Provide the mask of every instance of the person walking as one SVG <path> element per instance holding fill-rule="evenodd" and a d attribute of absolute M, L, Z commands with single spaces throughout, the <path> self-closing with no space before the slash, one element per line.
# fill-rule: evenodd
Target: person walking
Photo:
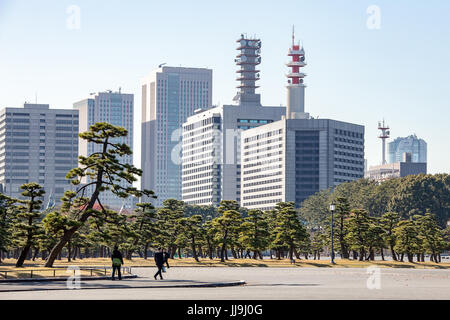
<path fill-rule="evenodd" d="M 158 253 L 157 251 L 154 255 L 154 258 L 156 265 L 158 269 L 157 273 L 154 276 L 155 280 L 157 280 L 157 276 L 159 275 L 161 280 L 163 280 L 162 274 L 163 268 L 164 263 L 167 263 L 168 268 L 169 267 L 164 250 L 162 248 L 158 248 Z"/>
<path fill-rule="evenodd" d="M 168 265 L 168 260 L 170 256 L 168 252 L 164 252 L 164 263 L 166 263 L 167 267 L 170 268 L 169 263 Z"/>
<path fill-rule="evenodd" d="M 121 265 L 124 264 L 123 261 L 122 255 L 118 249 L 118 245 L 114 246 L 114 249 L 111 256 L 112 262 L 112 269 L 113 267 L 112 276 L 112 280 L 115 280 L 115 273 L 117 269 L 119 281 L 120 280 L 122 280 L 121 273 Z"/>

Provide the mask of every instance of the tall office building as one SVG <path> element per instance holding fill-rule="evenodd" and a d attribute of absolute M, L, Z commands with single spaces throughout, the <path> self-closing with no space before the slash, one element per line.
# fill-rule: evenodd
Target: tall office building
<path fill-rule="evenodd" d="M 235 61 L 238 66 L 238 92 L 234 100 L 237 105 L 224 105 L 206 110 L 197 110 L 195 114 L 189 117 L 183 125 L 182 150 L 182 200 L 189 204 L 206 205 L 218 205 L 221 200 L 232 200 L 241 201 L 241 191 L 240 136 L 242 131 L 278 120 L 287 112 L 284 107 L 261 106 L 260 95 L 255 92 L 256 82 L 259 78 L 259 71 L 255 67 L 261 63 L 260 52 L 261 40 L 241 36 L 237 41 L 239 52 Z"/>
<path fill-rule="evenodd" d="M 20 186 L 25 183 L 34 182 L 41 184 L 46 192 L 43 198 L 43 208 L 59 203 L 61 198 L 66 190 L 73 189 L 72 185 L 65 178 L 68 171 L 77 166 L 78 148 L 78 110 L 62 109 L 50 109 L 48 104 L 31 104 L 25 103 L 23 108 L 6 108 L 0 111 L 0 184 L 3 193 L 14 198 L 22 198 Z"/>
<path fill-rule="evenodd" d="M 88 98 L 80 101 L 73 104 L 73 108 L 79 110 L 79 117 L 80 121 L 79 128 L 80 132 L 88 131 L 90 126 L 98 122 L 107 122 L 111 124 L 125 128 L 128 132 L 127 137 L 116 138 L 114 142 L 127 144 L 133 151 L 133 125 L 134 95 L 121 93 L 119 89 L 119 93 L 110 91 L 104 92 L 94 93 Z M 110 191 L 106 191 L 101 193 L 100 201 L 111 208 L 117 209 L 124 208 L 131 209 L 135 202 L 131 196 L 125 199 L 119 198 Z M 84 140 L 80 139 L 79 144 L 79 154 L 85 156 L 97 152 L 101 152 L 99 145 L 92 143 L 88 143 Z M 121 163 L 133 164 L 133 155 L 119 157 Z M 129 183 L 122 181 L 120 185 L 129 187 Z M 88 192 L 92 192 L 92 188 L 90 188 Z"/>
<path fill-rule="evenodd" d="M 194 114 L 194 110 L 198 108 L 209 108 L 212 104 L 212 70 L 203 68 L 164 67 L 157 69 L 142 80 L 142 116 L 141 165 L 143 172 L 141 183 L 141 188 L 153 190 L 159 199 L 151 201 L 157 206 L 161 206 L 163 201 L 168 198 L 181 199 L 181 179 L 180 154 L 181 148 L 180 144 L 182 127 L 183 122 L 190 116 Z"/>
<path fill-rule="evenodd" d="M 241 205 L 247 208 L 266 210 L 271 209 L 280 201 L 294 201 L 298 207 L 308 197 L 321 190 L 336 186 L 344 182 L 349 182 L 364 177 L 364 126 L 328 119 L 285 119 L 242 132 L 241 189 L 242 196 Z"/>
<path fill-rule="evenodd" d="M 389 148 L 389 163 L 401 162 L 403 158 L 404 153 L 411 153 L 411 162 L 427 163 L 427 143 L 423 139 L 419 139 L 415 134 L 407 137 L 399 137 L 394 140 L 388 144 Z"/>
<path fill-rule="evenodd" d="M 241 143 L 241 205 L 250 209 L 270 210 L 279 202 L 292 201 L 298 206 L 308 197 L 321 190 L 346 182 L 362 178 L 364 173 L 364 126 L 327 119 L 313 119 L 304 111 L 305 97 L 304 73 L 299 69 L 306 66 L 304 49 L 295 43 L 292 35 L 292 45 L 288 52 L 291 61 L 286 64 L 291 69 L 288 75 L 286 117 L 278 121 L 242 132 Z"/>

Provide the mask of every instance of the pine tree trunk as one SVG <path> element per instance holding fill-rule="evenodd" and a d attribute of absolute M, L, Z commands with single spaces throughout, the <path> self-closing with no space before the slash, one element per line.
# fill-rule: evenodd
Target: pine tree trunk
<path fill-rule="evenodd" d="M 25 245 L 16 263 L 16 267 L 22 267 L 25 260 L 28 254 L 31 247 L 31 244 L 26 244 L 28 245 Z"/>
<path fill-rule="evenodd" d="M 394 246 L 391 244 L 390 243 L 390 248 L 392 257 L 394 261 L 397 261 L 397 256 L 394 250 Z"/>

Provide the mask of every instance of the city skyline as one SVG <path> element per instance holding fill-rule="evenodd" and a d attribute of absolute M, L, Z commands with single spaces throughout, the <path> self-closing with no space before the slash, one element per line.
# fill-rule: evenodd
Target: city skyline
<path fill-rule="evenodd" d="M 261 102 L 265 105 L 285 105 L 286 48 L 290 41 L 289 30 L 295 24 L 297 37 L 302 40 L 308 51 L 308 90 L 306 96 L 306 107 L 313 117 L 328 118 L 359 123 L 365 126 L 365 154 L 369 166 L 380 164 L 381 144 L 377 136 L 377 121 L 385 118 L 391 126 L 391 139 L 416 134 L 428 142 L 428 169 L 429 173 L 450 172 L 450 164 L 445 159 L 449 157 L 447 119 L 449 114 L 448 103 L 444 93 L 449 84 L 446 79 L 450 66 L 445 59 L 450 47 L 444 40 L 450 32 L 450 24 L 442 15 L 450 6 L 446 2 L 430 8 L 425 5 L 407 3 L 391 4 L 386 1 L 378 1 L 381 17 L 380 29 L 369 29 L 367 25 L 369 1 L 354 5 L 344 0 L 340 6 L 329 1 L 319 4 L 285 2 L 290 6 L 301 9 L 300 20 L 294 15 L 263 2 L 254 7 L 255 15 L 243 23 L 231 13 L 232 9 L 216 4 L 186 4 L 175 2 L 169 5 L 153 4 L 151 12 L 162 12 L 177 8 L 188 13 L 187 18 L 178 11 L 171 19 L 155 31 L 148 27 L 164 21 L 153 14 L 151 21 L 144 20 L 149 4 L 139 3 L 132 7 L 117 3 L 102 10 L 100 5 L 81 1 L 75 3 L 80 9 L 80 28 L 76 30 L 67 29 L 68 7 L 73 4 L 65 0 L 56 5 L 3 1 L 0 5 L 0 41 L 8 44 L 0 54 L 0 68 L 5 76 L 0 78 L 0 107 L 20 107 L 24 101 L 35 102 L 36 91 L 38 103 L 50 104 L 54 108 L 71 109 L 73 103 L 87 92 L 122 89 L 135 95 L 135 105 L 141 105 L 140 79 L 165 61 L 170 66 L 207 67 L 213 70 L 213 104 L 230 104 L 235 93 L 234 46 L 235 37 L 242 33 L 255 34 L 263 41 L 260 88 Z M 135 110 L 134 155 L 135 164 L 140 168 L 140 113 Z M 117 46 L 117 37 L 128 37 L 122 46 L 117 47 L 117 55 L 102 55 L 112 45 Z M 422 120 L 424 111 L 431 117 L 438 115 L 433 121 Z M 267 26 L 263 18 L 272 17 L 274 23 Z M 124 14 L 124 23 L 113 23 L 120 20 L 119 12 Z M 145 46 L 140 40 L 144 36 L 150 40 Z M 252 4 L 239 4 L 244 10 Z M 202 17 L 198 21 L 187 24 L 196 17 Z M 39 50 L 28 50 L 34 46 Z M 419 16 L 421 23 L 416 23 Z"/>

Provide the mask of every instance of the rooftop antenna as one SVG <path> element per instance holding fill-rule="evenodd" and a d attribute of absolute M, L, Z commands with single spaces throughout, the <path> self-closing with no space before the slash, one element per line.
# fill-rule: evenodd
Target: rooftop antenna
<path fill-rule="evenodd" d="M 295 37 L 295 33 L 294 24 L 292 27 L 292 46 L 294 46 Z"/>
<path fill-rule="evenodd" d="M 35 92 L 35 104 L 37 104 L 37 92 Z"/>
<path fill-rule="evenodd" d="M 388 125 L 386 124 L 385 123 L 384 118 L 382 122 L 380 120 L 378 123 L 378 129 L 382 131 L 381 132 L 380 136 L 377 137 L 381 139 L 382 139 L 382 163 L 383 165 L 386 164 L 385 153 L 385 140 L 390 137 L 390 133 L 389 129 L 390 129 Z"/>

